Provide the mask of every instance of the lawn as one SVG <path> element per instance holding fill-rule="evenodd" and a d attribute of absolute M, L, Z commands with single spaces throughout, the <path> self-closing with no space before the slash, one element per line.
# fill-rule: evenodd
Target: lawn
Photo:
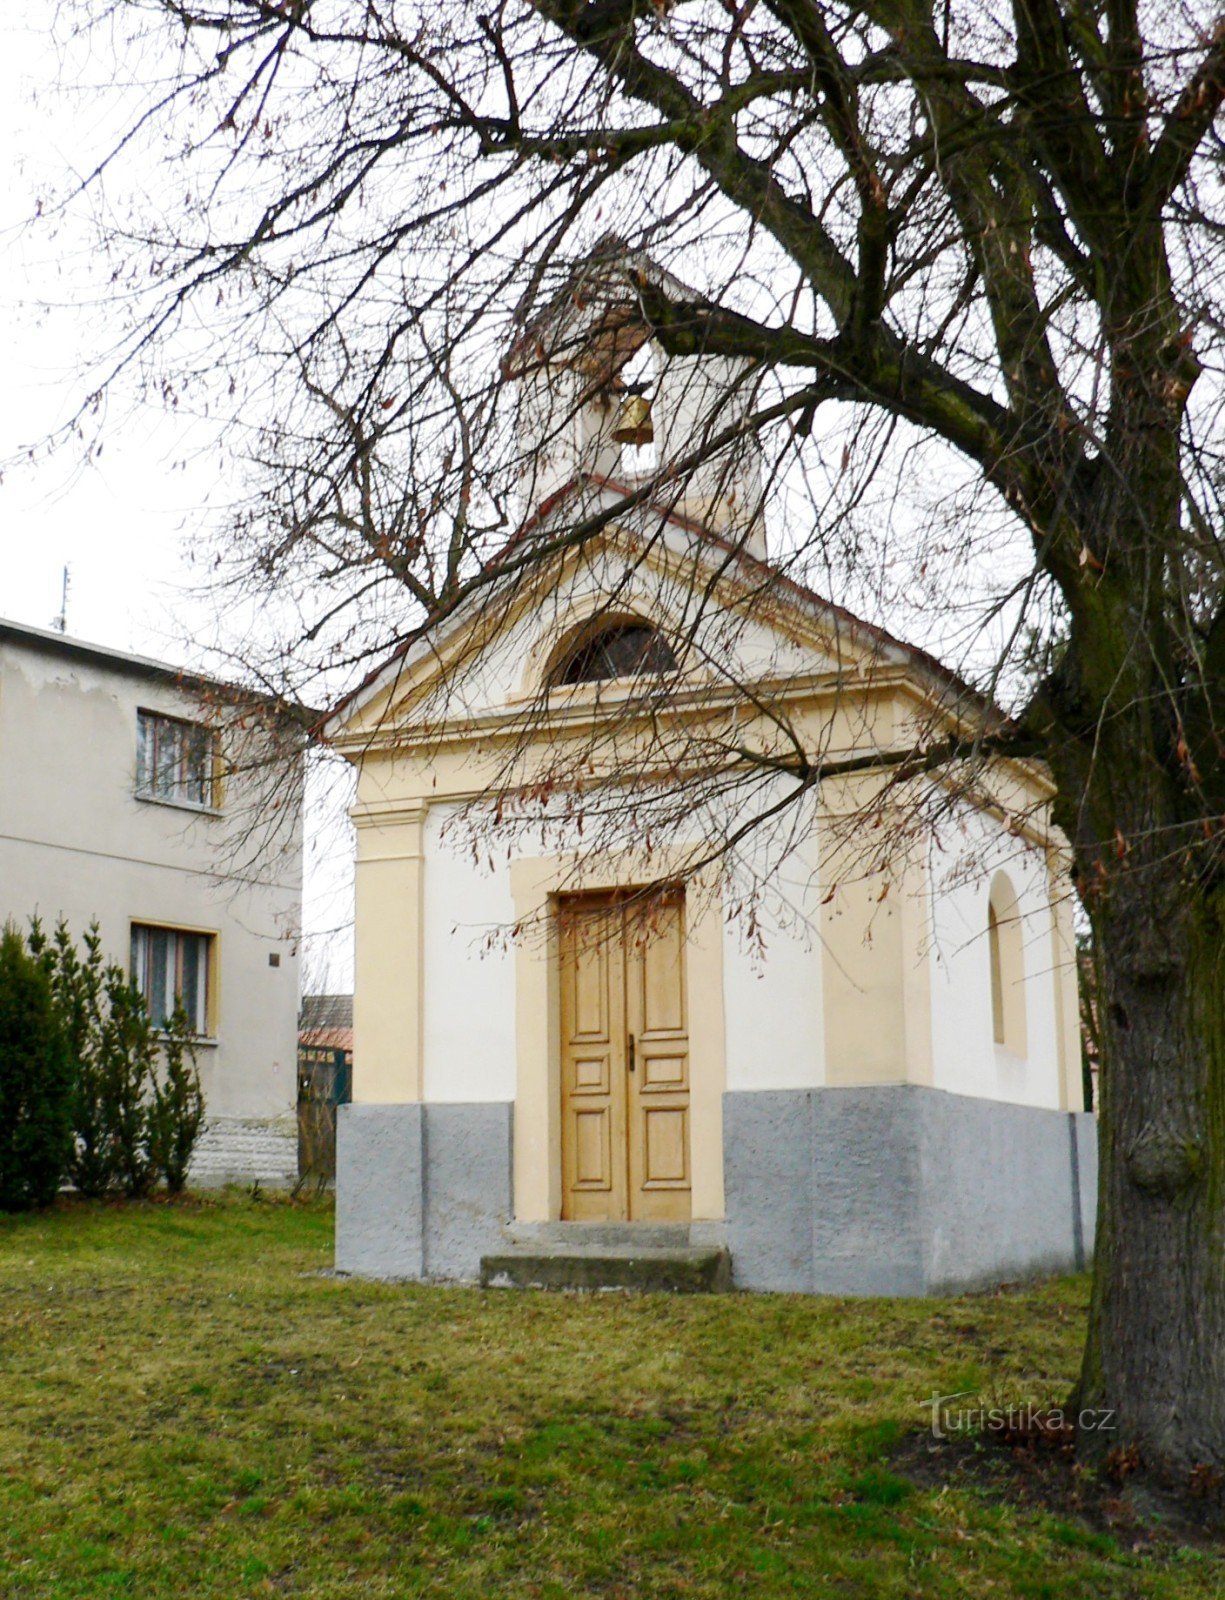
<path fill-rule="evenodd" d="M 914 1483 L 896 1463 L 898 1436 L 924 1425 L 923 1397 L 968 1389 L 1015 1399 L 1056 1395 L 1074 1372 L 1087 1286 L 1071 1279 L 1016 1293 L 934 1302 L 852 1302 L 772 1296 L 672 1297 L 574 1296 L 379 1285 L 329 1277 L 331 1210 L 233 1195 L 175 1205 L 71 1206 L 34 1218 L 0 1218 L 0 1593 L 2 1597 L 190 1597 L 575 1596 L 1219 1596 L 1225 1588 L 1225 1559 L 1171 1545 L 1143 1551 L 1081 1523 L 970 1486 Z"/>

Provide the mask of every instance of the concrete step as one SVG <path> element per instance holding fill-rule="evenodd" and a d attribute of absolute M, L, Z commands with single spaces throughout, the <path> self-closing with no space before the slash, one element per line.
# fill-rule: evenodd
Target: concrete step
<path fill-rule="evenodd" d="M 652 1249 L 723 1248 L 726 1242 L 726 1227 L 722 1222 L 626 1223 L 554 1221 L 550 1222 L 512 1222 L 506 1225 L 504 1233 L 510 1247 L 551 1250 L 559 1248 L 583 1252 L 595 1249 Z"/>
<path fill-rule="evenodd" d="M 596 1290 L 611 1289 L 678 1293 L 719 1292 L 731 1289 L 731 1257 L 725 1248 L 592 1243 L 580 1250 L 560 1246 L 520 1245 L 481 1258 L 481 1286 L 498 1287 Z"/>

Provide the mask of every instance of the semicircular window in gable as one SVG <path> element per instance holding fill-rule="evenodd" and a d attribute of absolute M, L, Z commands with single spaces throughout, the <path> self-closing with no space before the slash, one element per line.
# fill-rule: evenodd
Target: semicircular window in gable
<path fill-rule="evenodd" d="M 601 627 L 598 631 L 586 635 L 574 649 L 564 657 L 550 679 L 554 685 L 571 685 L 645 674 L 662 675 L 676 670 L 677 664 L 673 651 L 657 630 L 649 624 L 637 621 L 623 621 Z"/>

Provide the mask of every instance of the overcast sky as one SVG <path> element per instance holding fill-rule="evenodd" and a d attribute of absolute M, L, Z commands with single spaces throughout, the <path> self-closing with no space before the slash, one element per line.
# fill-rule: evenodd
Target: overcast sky
<path fill-rule="evenodd" d="M 101 458 L 85 466 L 70 446 L 30 464 L 20 458 L 73 416 L 84 390 L 80 354 L 105 338 L 107 307 L 86 301 L 80 255 L 91 247 L 83 229 L 54 239 L 28 224 L 43 186 L 80 167 L 84 154 L 99 143 L 99 108 L 67 97 L 54 88 L 58 65 L 50 34 L 51 0 L 7 0 L 0 51 L 0 146 L 7 154 L 6 181 L 0 189 L 0 442 L 0 616 L 41 627 L 51 626 L 60 608 L 63 568 L 69 567 L 68 631 L 81 638 L 183 664 L 200 663 L 199 644 L 213 637 L 213 607 L 188 592 L 197 579 L 186 558 L 186 541 L 216 492 L 211 465 L 193 457 L 196 444 L 186 423 L 159 415 L 127 415 L 107 433 Z M 316 827 L 308 856 L 306 922 L 308 930 L 332 929 L 349 921 L 348 833 L 334 827 Z M 329 982 L 347 986 L 350 970 L 348 943 L 344 937 L 328 940 L 329 962 L 315 939 L 315 965 L 330 965 Z"/>
<path fill-rule="evenodd" d="M 57 63 L 46 24 L 53 7 L 45 0 L 9 0 L 0 55 L 0 133 L 7 156 L 5 184 L 0 192 L 0 236 L 3 240 L 3 385 L 0 389 L 0 458 L 7 466 L 0 492 L 0 537 L 3 541 L 1 614 L 46 627 L 59 610 L 62 568 L 70 567 L 69 631 L 125 649 L 171 655 L 193 631 L 180 591 L 187 577 L 180 536 L 205 484 L 203 472 L 173 473 L 171 464 L 189 444 L 181 429 L 161 418 L 125 419 L 124 436 L 108 438 L 101 459 L 85 468 L 70 448 L 31 469 L 7 465 L 69 418 L 82 397 L 81 351 L 96 343 L 105 326 L 106 309 L 83 302 L 79 254 L 90 247 L 82 229 L 52 241 L 46 231 L 26 226 L 45 183 L 59 181 L 97 141 L 96 117 L 54 88 Z"/>

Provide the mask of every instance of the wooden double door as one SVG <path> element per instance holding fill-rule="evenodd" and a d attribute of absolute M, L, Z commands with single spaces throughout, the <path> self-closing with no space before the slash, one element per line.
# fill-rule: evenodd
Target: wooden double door
<path fill-rule="evenodd" d="M 564 897 L 559 904 L 563 1218 L 581 1221 L 685 1221 L 691 1217 L 690 1086 L 683 892 L 659 896 L 606 895 Z"/>

